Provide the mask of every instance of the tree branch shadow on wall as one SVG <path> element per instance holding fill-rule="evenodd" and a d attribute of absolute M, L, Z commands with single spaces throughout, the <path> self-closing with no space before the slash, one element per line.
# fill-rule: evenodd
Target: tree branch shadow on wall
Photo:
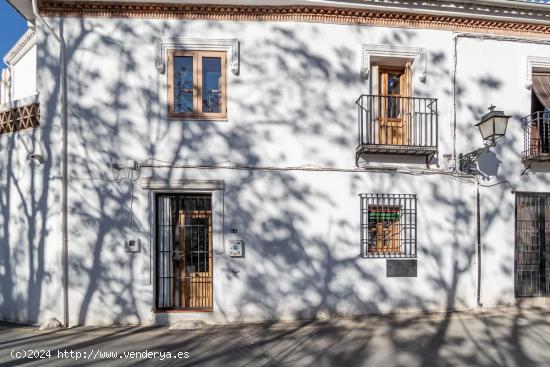
<path fill-rule="evenodd" d="M 143 199 L 144 195 L 136 194 L 128 180 L 114 183 L 109 168 L 113 161 L 156 158 L 178 163 L 199 162 L 212 165 L 226 160 L 225 151 L 234 164 L 259 165 L 278 159 L 292 161 L 292 151 L 279 150 L 270 157 L 264 146 L 279 146 L 276 129 L 288 130 L 301 144 L 305 156 L 327 165 L 338 164 L 318 141 L 329 144 L 353 161 L 356 119 L 354 101 L 337 99 L 332 90 L 364 87 L 352 62 L 356 51 L 339 45 L 331 55 L 321 54 L 292 29 L 283 25 L 272 25 L 272 37 L 263 44 L 247 45 L 247 53 L 242 52 L 242 69 L 252 71 L 243 74 L 234 85 L 251 98 L 244 100 L 229 99 L 241 116 L 235 128 L 214 122 L 163 121 L 155 81 L 146 76 L 140 85 L 134 81 L 141 78 L 141 59 L 108 34 L 113 30 L 107 26 L 94 26 L 93 31 L 80 19 L 80 32 L 68 38 L 70 126 L 78 152 L 69 152 L 71 172 L 71 248 L 78 247 L 81 251 L 70 251 L 71 287 L 85 289 L 71 299 L 71 308 L 79 304 L 78 323 L 85 324 L 91 312 L 100 312 L 102 304 L 117 306 L 104 311 L 119 323 L 139 323 L 143 321 L 137 299 L 153 296 L 136 279 L 136 260 L 123 251 L 120 240 L 128 233 L 130 201 Z M 466 185 L 463 198 L 444 194 L 439 184 L 431 183 L 432 197 L 421 199 L 424 206 L 446 205 L 454 209 L 448 228 L 452 241 L 442 244 L 430 232 L 425 235 L 426 243 L 419 243 L 419 257 L 435 271 L 428 279 L 434 294 L 420 295 L 410 289 L 395 297 L 358 255 L 356 220 L 327 216 L 327 233 L 311 233 L 309 214 L 341 205 L 330 193 L 314 185 L 315 175 L 286 172 L 257 172 L 244 170 L 232 173 L 232 185 L 225 192 L 225 228 L 247 228 L 261 220 L 261 226 L 244 234 L 246 243 L 258 244 L 255 256 L 261 260 L 247 268 L 245 292 L 241 294 L 239 305 L 243 319 L 252 307 L 274 317 L 289 310 L 297 318 L 337 314 L 348 308 L 370 313 L 381 313 L 380 304 L 390 303 L 402 308 L 431 309 L 443 299 L 446 310 L 467 302 L 456 293 L 461 283 L 468 279 L 475 254 L 471 241 L 464 241 L 474 214 L 472 201 L 467 199 L 470 186 Z M 509 334 L 493 338 L 489 333 L 494 326 L 488 323 L 486 339 L 470 338 L 481 345 L 491 345 L 502 352 L 498 357 L 478 355 L 484 349 L 465 351 L 459 348 L 464 341 L 448 336 L 452 315 L 446 314 L 442 320 L 433 319 L 412 338 L 403 336 L 403 330 L 416 322 L 417 318 L 389 315 L 391 348 L 409 353 L 423 365 L 444 365 L 450 360 L 469 364 L 492 365 L 495 360 L 501 363 L 511 352 L 523 366 L 531 363 L 520 342 L 525 330 L 519 318 Z M 318 352 L 311 344 L 322 339 L 328 347 L 315 358 L 332 363 L 360 364 L 360 360 L 377 353 L 376 346 L 368 345 L 377 325 L 364 324 L 353 339 L 345 330 L 328 321 L 327 326 L 311 331 L 302 323 L 290 332 L 280 333 L 266 324 L 261 344 L 250 348 L 258 362 L 267 358 L 280 363 Z M 500 196 L 491 200 L 481 215 L 488 231 L 500 217 L 513 216 L 514 206 L 504 199 L 509 190 L 500 189 Z M 29 314 L 30 319 L 37 318 L 41 302 L 39 289 L 44 282 L 44 258 L 38 249 L 37 268 L 29 261 L 36 274 L 29 283 L 27 299 L 35 295 Z M 128 39 L 140 39 L 143 34 L 165 34 L 170 27 L 162 23 L 145 23 L 139 33 L 124 20 L 113 20 L 113 28 L 123 32 Z M 43 248 L 49 199 L 45 190 L 33 211 L 18 212 L 29 224 L 36 214 L 44 219 L 40 236 L 26 239 L 31 247 L 36 239 Z M 251 357 L 228 351 L 237 344 L 228 343 L 227 347 L 191 362 L 223 361 L 236 363 Z M 370 175 L 370 186 L 415 192 L 414 182 L 391 182 L 393 176 Z M 444 78 L 452 77 L 444 54 L 435 54 L 431 61 L 434 75 Z M 349 173 L 349 187 L 338 188 L 355 197 L 367 173 Z M 474 119 L 486 106 L 459 103 L 469 88 L 458 85 L 458 108 L 467 110 Z M 397 46 L 413 40 L 415 32 L 395 30 L 386 42 Z M 155 171 L 166 180 L 195 177 L 174 167 Z M 201 337 L 166 342 L 163 348 L 192 348 L 200 343 Z M 12 295 L 15 282 L 10 276 L 2 279 L 2 295 Z M 477 131 L 460 126 L 456 133 L 472 141 L 476 138 Z M 59 71 L 54 56 L 42 55 L 52 75 Z M 4 225 L 12 219 L 6 209 L 11 199 L 5 196 L 1 198 Z M 279 71 L 278 76 L 294 82 L 282 85 L 264 74 L 273 70 Z M 135 231 L 145 233 L 149 228 L 142 216 L 136 216 Z M 500 88 L 497 76 L 478 82 L 485 88 Z M 269 350 L 277 350 L 278 339 L 292 351 L 276 357 Z M 22 264 L 10 262 L 13 257 L 4 247 L 6 269 L 15 269 Z M 117 76 L 107 75 L 113 69 L 90 60 L 99 60 L 116 63 Z M 59 90 L 54 88 L 48 110 L 53 112 Z M 263 83 L 264 95 L 253 94 L 256 83 Z M 357 40 L 368 34 L 368 27 L 358 27 Z M 282 300 L 291 300 L 302 307 L 287 307 Z M 447 258 L 443 246 L 451 247 L 452 259 Z M 361 280 L 361 284 L 348 281 L 341 274 Z M 6 304 L 26 301 L 6 298 Z M 506 137 L 511 146 L 518 136 Z M 281 269 L 285 269 L 285 281 L 281 282 Z M 135 146 L 130 157 L 126 146 Z M 501 177 L 516 173 L 503 170 Z M 145 119 L 149 126 L 138 125 Z M 233 25 L 236 33 L 242 25 Z M 4 230 L 3 239 L 11 235 Z M 15 177 L 4 177 L 8 183 Z M 173 149 L 166 142 L 174 142 Z"/>

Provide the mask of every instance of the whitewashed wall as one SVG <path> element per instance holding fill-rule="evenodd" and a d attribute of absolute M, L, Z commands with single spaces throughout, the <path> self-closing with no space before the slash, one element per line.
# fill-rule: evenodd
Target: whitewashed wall
<path fill-rule="evenodd" d="M 37 90 L 37 82 L 36 78 L 37 64 L 36 66 L 37 58 L 37 46 L 34 45 L 22 56 L 14 66 L 13 71 L 13 99 L 16 100 L 36 94 Z"/>
<path fill-rule="evenodd" d="M 34 322 L 60 316 L 60 248 L 60 226 L 58 218 L 59 210 L 59 170 L 55 163 L 55 156 L 52 151 L 59 138 L 59 132 L 54 129 L 45 128 L 4 135 L 0 139 L 0 178 L 1 182 L 0 201 L 1 214 L 0 219 L 1 230 L 0 235 L 0 314 L 3 319 L 26 322 Z M 46 160 L 43 164 L 28 159 L 29 154 L 38 152 L 54 158 Z"/>
<path fill-rule="evenodd" d="M 133 323 L 165 322 L 177 317 L 204 318 L 210 321 L 254 320 L 409 310 L 475 307 L 476 299 L 475 191 L 472 182 L 440 173 L 445 170 L 443 154 L 452 153 L 454 45 L 452 32 L 374 27 L 300 23 L 179 21 L 69 18 L 62 23 L 68 44 L 70 152 L 70 318 L 72 324 Z M 160 168 L 143 170 L 141 177 L 224 180 L 224 241 L 230 237 L 229 229 L 236 228 L 246 243 L 246 258 L 236 260 L 224 254 L 214 254 L 214 312 L 210 314 L 153 314 L 153 288 L 150 259 L 154 246 L 152 235 L 152 193 L 136 184 L 112 182 L 111 162 L 125 163 L 129 159 L 151 163 L 151 158 L 177 164 L 237 164 L 260 167 L 308 166 L 353 169 L 357 132 L 356 98 L 368 90 L 368 82 L 360 78 L 361 47 L 363 43 L 426 48 L 429 52 L 426 83 L 414 79 L 414 95 L 439 98 L 439 160 L 424 174 L 360 172 L 330 172 Z M 506 138 L 495 148 L 499 178 L 481 182 L 486 186 L 506 179 L 519 191 L 547 191 L 548 173 L 520 175 L 523 170 L 520 159 L 523 138 L 518 117 L 530 114 L 530 92 L 525 87 L 526 56 L 550 56 L 550 45 L 461 38 L 457 39 L 456 97 L 457 152 L 479 147 L 482 142 L 473 126 L 491 103 L 513 115 Z M 228 121 L 210 122 L 167 120 L 165 114 L 166 76 L 156 72 L 153 37 L 236 38 L 240 40 L 240 76 L 228 73 Z M 385 260 L 359 259 L 359 193 L 409 193 L 418 194 L 418 278 L 385 278 Z M 513 303 L 514 196 L 509 185 L 505 184 L 482 189 L 483 274 L 481 299 L 485 306 Z M 58 61 L 54 40 L 46 41 L 40 28 L 38 53 L 43 125 L 58 124 Z M 48 234 L 45 251 L 56 259 L 49 263 L 51 284 L 43 280 L 44 292 L 60 302 L 54 307 L 41 295 L 41 311 L 34 321 L 61 313 L 59 267 L 55 267 L 61 244 L 56 226 Z M 145 242 L 144 251 L 136 255 L 124 252 L 124 240 L 139 237 Z M 495 155 L 485 157 L 489 169 L 495 169 Z M 389 163 L 385 164 L 418 170 L 423 166 Z M 26 290 L 25 271 L 16 286 Z M 136 228 L 130 228 L 130 207 L 136 220 Z M 58 152 L 60 142 L 51 140 L 51 151 Z M 31 268 L 28 257 L 21 257 L 24 268 Z M 18 242 L 14 235 L 10 235 L 10 249 Z M 53 153 L 53 165 L 60 165 Z"/>
<path fill-rule="evenodd" d="M 38 128 L 0 136 L 0 252 L 0 317 L 5 320 L 11 320 L 25 322 L 41 322 L 52 317 L 61 318 L 61 280 L 60 199 L 59 191 L 60 175 L 59 154 L 61 134 L 59 117 L 41 118 L 41 126 Z M 17 100 L 36 94 L 36 84 L 37 46 L 33 46 L 14 64 L 13 85 L 13 99 Z M 41 99 L 41 108 L 44 113 L 58 104 L 55 86 L 48 96 L 49 100 Z M 59 76 L 52 75 L 52 70 L 42 68 L 42 84 L 54 85 Z M 29 154 L 42 154 L 45 159 L 44 163 L 29 159 Z M 56 48 L 52 47 L 48 52 L 55 52 Z M 38 63 L 44 60 L 41 56 Z"/>
<path fill-rule="evenodd" d="M 36 78 L 37 64 L 37 45 L 27 46 L 19 52 L 19 54 L 15 57 L 16 61 L 12 61 L 13 69 L 8 68 L 2 69 L 2 83 L 0 87 L 0 103 L 4 104 L 37 94 L 37 82 Z"/>
<path fill-rule="evenodd" d="M 0 104 L 4 104 L 9 102 L 10 93 L 9 92 L 9 81 L 10 73 L 9 68 L 5 67 L 6 68 L 2 68 L 1 72 L 0 81 L 1 79 L 0 88 Z"/>
<path fill-rule="evenodd" d="M 482 183 L 490 186 L 498 181 L 507 180 L 518 191 L 548 192 L 550 190 L 548 168 L 544 165 L 533 165 L 533 169 L 521 175 L 525 168 L 521 163 L 520 155 L 523 148 L 523 133 L 519 118 L 530 114 L 530 103 L 531 91 L 525 87 L 527 70 L 527 58 L 533 56 L 550 58 L 550 48 L 545 45 L 500 41 L 461 39 L 459 43 L 459 50 L 463 50 L 463 56 L 459 56 L 457 75 L 464 87 L 463 94 L 458 100 L 460 105 L 458 119 L 475 139 L 478 132 L 468 126 L 468 122 L 475 123 L 477 110 L 492 103 L 502 108 L 513 117 L 510 121 L 505 140 L 494 149 L 499 164 L 498 171 L 498 180 Z M 513 300 L 515 215 L 514 196 L 509 185 L 504 184 L 491 188 L 482 188 L 482 221 L 483 263 L 482 302 L 486 305 L 493 305 Z M 474 147 L 474 139 L 470 139 L 463 131 L 459 149 L 463 151 Z"/>

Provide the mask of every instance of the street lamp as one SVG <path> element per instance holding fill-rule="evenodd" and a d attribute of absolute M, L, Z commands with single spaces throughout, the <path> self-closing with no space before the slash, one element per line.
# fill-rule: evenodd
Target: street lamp
<path fill-rule="evenodd" d="M 504 136 L 506 132 L 508 121 L 511 116 L 505 115 L 503 111 L 495 111 L 495 106 L 490 106 L 489 108 L 490 112 L 481 117 L 481 121 L 476 125 L 479 129 L 481 134 L 484 141 L 490 141 L 491 146 L 495 146 L 495 141 L 500 138 Z"/>
<path fill-rule="evenodd" d="M 459 172 L 470 173 L 474 172 L 472 165 L 476 162 L 480 155 L 490 150 L 490 148 L 496 146 L 496 140 L 503 137 L 506 132 L 508 121 L 511 116 L 505 115 L 503 111 L 495 111 L 495 106 L 490 106 L 488 113 L 481 117 L 481 121 L 475 125 L 479 128 L 480 133 L 484 141 L 484 147 L 480 148 L 468 153 L 463 154 L 459 154 Z"/>

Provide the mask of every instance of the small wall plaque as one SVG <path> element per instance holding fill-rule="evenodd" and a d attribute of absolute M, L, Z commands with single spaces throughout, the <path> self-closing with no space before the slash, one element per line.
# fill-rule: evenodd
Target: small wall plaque
<path fill-rule="evenodd" d="M 386 277 L 417 277 L 417 260 L 386 260 Z"/>

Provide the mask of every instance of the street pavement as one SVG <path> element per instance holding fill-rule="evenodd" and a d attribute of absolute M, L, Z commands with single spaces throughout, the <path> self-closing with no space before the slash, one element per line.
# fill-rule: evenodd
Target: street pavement
<path fill-rule="evenodd" d="M 550 308 L 524 307 L 507 307 L 488 310 L 433 314 L 400 314 L 333 319 L 322 321 L 287 322 L 252 324 L 232 324 L 220 326 L 206 326 L 196 330 L 170 330 L 167 326 L 117 327 L 98 328 L 90 327 L 77 327 L 59 330 L 41 331 L 34 327 L 0 323 L 0 366 L 126 366 L 130 365 L 227 366 L 407 366 L 550 366 Z"/>

